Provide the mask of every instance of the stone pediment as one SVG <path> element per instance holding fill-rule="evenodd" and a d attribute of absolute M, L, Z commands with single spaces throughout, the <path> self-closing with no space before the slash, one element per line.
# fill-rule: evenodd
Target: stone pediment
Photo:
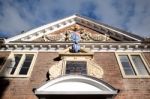
<path fill-rule="evenodd" d="M 13 42 L 18 41 L 24 42 L 46 41 L 44 42 L 61 41 L 66 41 L 66 42 L 70 41 L 70 33 L 75 32 L 75 31 L 79 33 L 81 37 L 81 41 L 85 42 L 86 41 L 108 41 L 142 41 L 143 39 L 143 38 L 137 35 L 123 31 L 119 29 L 106 25 L 102 23 L 97 22 L 94 20 L 78 15 L 74 15 L 69 17 L 68 17 L 58 21 L 45 25 L 42 26 L 29 31 L 25 32 L 21 34 L 5 40 L 5 43 Z M 74 25 L 78 27 L 77 30 L 73 29 L 75 27 L 72 25 Z M 64 32 L 59 32 L 62 31 Z M 71 27 L 73 26 L 73 28 Z M 66 31 L 63 31 L 64 30 Z"/>

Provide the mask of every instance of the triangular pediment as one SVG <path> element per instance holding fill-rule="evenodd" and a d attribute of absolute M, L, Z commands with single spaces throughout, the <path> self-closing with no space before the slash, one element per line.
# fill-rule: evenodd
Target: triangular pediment
<path fill-rule="evenodd" d="M 5 40 L 6 43 L 11 42 L 19 41 L 22 42 L 43 42 L 61 42 L 61 41 L 65 42 L 69 42 L 70 40 L 70 34 L 73 32 L 79 32 L 79 33 L 81 37 L 81 42 L 86 42 L 99 41 L 97 42 L 106 41 L 141 41 L 144 39 L 136 35 L 120 30 L 116 28 L 111 27 L 102 23 L 99 23 L 94 20 L 81 16 L 77 15 L 73 15 L 73 16 L 68 17 L 58 21 L 45 25 L 29 31 L 24 33 Z"/>

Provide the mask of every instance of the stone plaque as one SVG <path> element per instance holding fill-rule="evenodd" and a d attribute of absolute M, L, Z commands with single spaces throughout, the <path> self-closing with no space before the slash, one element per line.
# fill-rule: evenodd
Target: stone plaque
<path fill-rule="evenodd" d="M 66 64 L 66 74 L 84 74 L 82 75 L 87 74 L 87 62 L 85 61 L 67 61 Z"/>

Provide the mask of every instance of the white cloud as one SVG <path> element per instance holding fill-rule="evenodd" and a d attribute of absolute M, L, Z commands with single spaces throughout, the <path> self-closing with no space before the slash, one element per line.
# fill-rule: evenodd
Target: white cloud
<path fill-rule="evenodd" d="M 13 33 L 14 34 L 10 34 L 8 35 L 13 35 L 19 31 L 21 31 L 27 28 L 29 28 L 32 26 L 24 20 L 19 14 L 15 8 L 10 6 L 9 4 L 5 4 L 6 7 L 5 8 L 3 11 L 4 12 L 2 17 L 1 15 L 0 18 L 0 29 L 1 31 L 5 31 L 9 33 Z"/>
<path fill-rule="evenodd" d="M 102 22 L 110 25 L 116 27 L 123 29 L 127 29 L 127 31 L 130 31 L 135 33 L 141 36 L 150 36 L 150 17 L 149 19 L 150 13 L 150 1 L 148 0 L 118 0 L 73 0 L 33 0 L 18 2 L 13 2 L 13 0 L 7 0 L 9 1 L 4 1 L 3 6 L 3 10 L 1 11 L 4 15 L 0 15 L 0 31 L 5 31 L 11 33 L 13 33 L 9 35 L 14 35 L 22 31 L 23 30 L 28 30 L 32 28 L 35 28 L 39 26 L 56 20 L 73 14 L 76 13 L 84 13 L 82 12 L 88 13 L 88 9 L 83 10 L 83 8 L 86 8 L 85 3 L 89 3 L 88 7 L 92 2 L 95 6 L 95 8 L 89 11 L 93 10 L 93 14 Z"/>
<path fill-rule="evenodd" d="M 143 0 L 138 0 L 138 2 L 135 2 L 135 9 L 134 7 L 135 12 L 133 16 L 132 16 L 127 24 L 128 24 L 128 29 L 133 32 L 137 33 L 142 36 L 150 36 L 150 27 L 149 29 L 150 25 L 150 5 L 149 7 L 150 2 L 149 0 L 141 1 Z"/>

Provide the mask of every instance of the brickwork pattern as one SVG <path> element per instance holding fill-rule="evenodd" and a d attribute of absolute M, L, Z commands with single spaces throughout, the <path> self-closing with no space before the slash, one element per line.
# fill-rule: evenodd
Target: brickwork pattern
<path fill-rule="evenodd" d="M 137 78 L 123 79 L 117 60 L 115 56 L 115 53 L 95 53 L 94 57 L 96 62 L 102 67 L 104 71 L 104 75 L 103 80 L 108 83 L 110 84 L 117 89 L 121 90 L 120 91 L 119 94 L 114 98 L 117 99 L 150 99 L 150 79 L 148 78 L 143 78 L 139 79 Z M 146 58 L 149 63 L 150 61 L 150 53 L 144 53 L 145 57 Z"/>
<path fill-rule="evenodd" d="M 31 77 L 27 78 L 1 78 L 0 81 L 0 88 L 1 86 L 0 91 L 1 91 L 0 93 L 0 97 L 1 97 L 0 99 L 34 99 L 38 99 L 36 95 L 35 97 L 34 91 L 34 88 L 38 88 L 39 87 L 46 82 L 48 78 L 46 77 L 48 76 L 46 76 L 49 69 L 54 63 L 56 63 L 57 62 L 53 60 L 59 55 L 56 53 L 50 53 L 40 52 L 37 57 L 35 65 L 33 69 Z M 4 86 L 4 88 L 1 87 Z"/>
<path fill-rule="evenodd" d="M 33 69 L 31 77 L 27 78 L 1 78 L 0 81 L 0 99 L 38 99 L 38 98 L 34 93 L 34 88 L 38 88 L 48 80 L 46 75 L 48 71 L 51 66 L 58 62 L 59 61 L 55 60 L 58 56 L 58 53 L 43 52 L 39 52 L 37 57 L 35 65 Z M 98 52 L 94 54 L 94 56 L 95 62 L 101 66 L 104 71 L 104 74 L 102 80 L 103 80 L 114 87 L 115 88 L 120 90 L 117 96 L 115 96 L 115 99 L 150 99 L 150 79 L 146 78 L 136 79 L 138 78 L 123 79 L 117 60 L 114 53 L 109 52 L 108 54 L 107 52 L 99 53 Z M 150 63 L 150 53 L 143 53 L 143 54 L 149 63 Z M 4 55 L 8 56 L 9 53 L 5 53 Z M 0 53 L 0 55 L 3 55 L 3 53 Z"/>

